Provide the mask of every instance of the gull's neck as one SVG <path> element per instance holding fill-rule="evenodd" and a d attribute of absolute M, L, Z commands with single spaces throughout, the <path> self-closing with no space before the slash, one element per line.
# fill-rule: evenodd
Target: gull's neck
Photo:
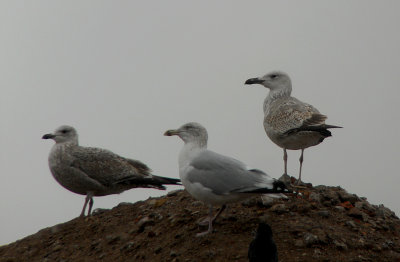
<path fill-rule="evenodd" d="M 204 150 L 207 150 L 207 141 L 203 142 L 197 140 L 195 141 L 185 142 L 185 143 L 179 155 L 179 166 L 182 167 L 187 165 L 190 160 L 194 158 L 198 153 Z"/>
<path fill-rule="evenodd" d="M 188 149 L 188 150 L 201 149 L 207 149 L 207 141 L 203 139 L 195 139 L 197 140 L 186 141 L 184 145 L 184 147 Z"/>
<path fill-rule="evenodd" d="M 78 142 L 79 141 L 75 140 L 70 141 L 60 142 L 54 144 L 50 152 L 48 160 L 51 167 L 54 167 L 60 164 L 65 160 L 70 161 L 71 159 L 69 152 L 74 151 L 77 146 L 78 148 Z"/>
<path fill-rule="evenodd" d="M 291 96 L 291 93 L 292 89 L 290 85 L 283 88 L 270 90 L 270 91 L 267 97 L 265 98 L 264 103 L 263 110 L 264 108 L 264 112 L 266 115 L 269 111 L 271 104 L 277 99 L 289 97 Z"/>
<path fill-rule="evenodd" d="M 70 147 L 79 146 L 78 141 L 78 139 L 72 139 L 67 141 L 61 142 L 59 142 L 55 144 L 55 146 L 60 147 Z"/>

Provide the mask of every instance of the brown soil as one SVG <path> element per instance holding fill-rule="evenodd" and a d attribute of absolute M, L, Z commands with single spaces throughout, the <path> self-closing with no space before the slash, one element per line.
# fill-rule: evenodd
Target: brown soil
<path fill-rule="evenodd" d="M 400 261 L 400 222 L 393 212 L 382 206 L 370 205 L 366 200 L 353 195 L 338 187 L 319 186 L 307 189 L 297 196 L 291 195 L 288 200 L 262 201 L 260 197 L 255 197 L 240 203 L 230 205 L 215 222 L 213 233 L 203 237 L 195 237 L 196 233 L 206 230 L 206 228 L 198 226 L 196 221 L 207 214 L 207 208 L 200 202 L 196 201 L 184 191 L 176 191 L 159 198 L 153 198 L 135 203 L 122 203 L 111 210 L 97 210 L 93 216 L 86 218 L 77 218 L 65 223 L 44 229 L 35 234 L 0 248 L 0 262 L 40 261 L 44 262 L 57 261 L 61 262 L 74 261 L 212 261 L 248 261 L 247 257 L 248 247 L 255 234 L 259 221 L 265 221 L 271 226 L 278 249 L 279 261 Z"/>

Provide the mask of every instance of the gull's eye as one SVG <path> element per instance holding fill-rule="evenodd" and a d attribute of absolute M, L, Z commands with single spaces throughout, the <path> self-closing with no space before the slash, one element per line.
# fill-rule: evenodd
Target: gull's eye
<path fill-rule="evenodd" d="M 68 130 L 66 129 L 64 129 L 60 131 L 62 132 L 60 133 L 64 134 L 68 133 Z"/>
<path fill-rule="evenodd" d="M 278 75 L 277 74 L 273 74 L 269 76 L 271 77 L 269 78 L 274 79 L 278 77 Z"/>

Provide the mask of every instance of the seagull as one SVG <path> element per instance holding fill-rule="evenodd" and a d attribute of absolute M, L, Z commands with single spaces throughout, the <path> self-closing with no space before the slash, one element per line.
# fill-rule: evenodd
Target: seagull
<path fill-rule="evenodd" d="M 186 190 L 195 198 L 203 202 L 209 206 L 209 216 L 202 222 L 208 224 L 208 230 L 197 234 L 197 236 L 202 236 L 212 232 L 213 228 L 212 223 L 221 213 L 226 208 L 226 204 L 239 201 L 255 194 L 269 194 L 276 197 L 287 197 L 281 193 L 289 192 L 281 181 L 275 180 L 260 170 L 248 168 L 245 164 L 237 160 L 214 152 L 207 149 L 207 143 L 208 137 L 207 130 L 198 123 L 192 122 L 185 124 L 176 130 L 169 130 L 164 133 L 165 136 L 172 136 L 177 135 L 184 141 L 184 145 L 179 155 L 179 175 Z M 213 205 L 222 206 L 214 217 L 213 215 Z"/>
<path fill-rule="evenodd" d="M 139 161 L 122 157 L 106 149 L 79 146 L 77 130 L 70 126 L 64 125 L 56 129 L 54 133 L 47 134 L 43 135 L 42 139 L 53 139 L 55 143 L 50 152 L 48 159 L 49 167 L 53 176 L 58 183 L 69 191 L 86 196 L 83 208 L 80 216 L 84 217 L 87 204 L 89 203 L 88 215 L 90 215 L 93 204 L 93 197 L 114 194 L 118 194 L 126 190 L 139 187 L 144 188 L 152 188 L 165 190 L 164 184 L 175 185 L 179 185 L 180 180 L 178 179 L 155 176 L 151 174 L 151 170 L 143 163 Z"/>
<path fill-rule="evenodd" d="M 249 262 L 278 262 L 277 247 L 273 239 L 271 227 L 267 224 L 263 222 L 259 224 L 256 235 L 254 240 L 252 240 L 249 246 L 248 254 Z"/>
<path fill-rule="evenodd" d="M 260 84 L 270 89 L 270 91 L 264 102 L 263 108 L 264 110 L 264 128 L 269 138 L 276 144 L 283 149 L 284 169 L 284 175 L 287 175 L 287 150 L 301 150 L 299 174 L 297 185 L 300 185 L 304 151 L 306 148 L 320 144 L 323 140 L 331 135 L 330 128 L 341 128 L 340 126 L 328 125 L 324 123 L 327 117 L 319 112 L 316 108 L 309 104 L 303 102 L 291 96 L 292 86 L 290 78 L 287 74 L 283 72 L 276 71 L 267 74 L 262 77 L 249 79 L 244 83 L 248 85 L 255 84 Z"/>

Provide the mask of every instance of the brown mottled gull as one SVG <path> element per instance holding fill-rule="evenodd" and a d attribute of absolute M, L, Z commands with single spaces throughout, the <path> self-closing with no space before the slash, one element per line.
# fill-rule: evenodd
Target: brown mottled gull
<path fill-rule="evenodd" d="M 235 202 L 256 194 L 267 194 L 272 197 L 286 197 L 282 193 L 289 192 L 283 183 L 272 178 L 260 170 L 248 168 L 245 164 L 235 159 L 207 150 L 207 142 L 208 138 L 207 131 L 203 126 L 197 123 L 188 123 L 177 129 L 166 131 L 164 135 L 169 136 L 178 135 L 184 142 L 184 146 L 179 155 L 179 173 L 182 183 L 187 191 L 195 198 L 203 202 L 209 206 L 209 217 L 204 221 L 208 226 L 208 230 L 202 233 L 197 234 L 198 237 L 212 232 L 212 223 L 225 208 L 227 203 Z M 215 216 L 212 215 L 213 211 L 213 205 L 218 205 L 222 206 Z"/>
<path fill-rule="evenodd" d="M 325 138 L 331 136 L 330 128 L 341 128 L 338 126 L 329 125 L 325 124 L 326 116 L 319 113 L 319 111 L 311 105 L 303 102 L 291 96 L 292 87 L 290 78 L 286 73 L 280 72 L 272 72 L 262 77 L 248 79 L 244 84 L 260 84 L 270 89 L 270 91 L 264 102 L 264 128 L 268 136 L 274 143 L 283 148 L 284 154 L 284 174 L 287 174 L 287 149 L 292 150 L 297 150 L 301 149 L 299 177 L 297 184 L 301 184 L 301 174 L 304 149 L 313 146 L 320 144 Z"/>
<path fill-rule="evenodd" d="M 93 196 L 103 196 L 113 194 L 118 194 L 126 190 L 139 187 L 146 188 L 153 188 L 165 190 L 164 184 L 178 185 L 180 181 L 179 179 L 169 178 L 152 175 L 150 170 L 146 165 L 139 161 L 122 157 L 108 150 L 90 147 L 83 147 L 78 145 L 78 135 L 75 129 L 70 126 L 61 126 L 51 134 L 46 134 L 41 138 L 46 139 L 53 139 L 56 143 L 52 148 L 48 158 L 50 171 L 55 179 L 59 183 L 65 188 L 77 194 L 86 195 L 85 202 L 80 216 L 84 216 L 86 207 L 89 201 L 89 206 L 88 215 L 90 215 L 93 204 Z"/>

